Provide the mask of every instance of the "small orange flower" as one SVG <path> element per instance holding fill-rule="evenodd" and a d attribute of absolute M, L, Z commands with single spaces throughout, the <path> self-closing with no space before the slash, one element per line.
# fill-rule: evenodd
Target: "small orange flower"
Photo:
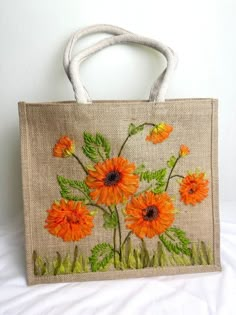
<path fill-rule="evenodd" d="M 47 223 L 44 228 L 48 229 L 48 232 L 55 236 L 60 237 L 65 241 L 77 241 L 91 234 L 91 231 L 94 225 L 93 222 L 93 216 L 89 212 L 85 205 L 82 204 L 82 202 L 69 201 L 62 199 L 58 202 L 54 202 L 51 207 L 51 209 L 47 210 L 48 216 L 45 222 Z"/>
<path fill-rule="evenodd" d="M 149 135 L 147 135 L 146 140 L 151 142 L 154 144 L 160 143 L 164 141 L 164 140 L 168 138 L 173 129 L 173 127 L 172 126 L 167 124 L 163 122 L 161 123 L 156 125 L 151 131 Z"/>
<path fill-rule="evenodd" d="M 187 146 L 182 144 L 180 147 L 179 154 L 180 157 L 183 157 L 188 155 L 189 153 L 190 155 L 190 150 Z"/>
<path fill-rule="evenodd" d="M 140 239 L 146 237 L 151 238 L 164 232 L 167 228 L 171 226 L 174 220 L 174 206 L 171 199 L 167 193 L 157 194 L 151 192 L 147 192 L 143 194 L 132 198 L 130 203 L 127 205 L 126 210 L 127 218 L 125 219 L 127 228 L 132 230 Z"/>
<path fill-rule="evenodd" d="M 124 199 L 128 198 L 136 192 L 138 188 L 139 183 L 139 179 L 138 175 L 134 174 L 135 164 L 130 162 L 122 157 L 114 157 L 116 158 L 107 159 L 106 161 L 98 163 L 94 166 L 95 170 L 88 170 L 89 174 L 86 179 L 86 184 L 93 190 L 90 194 L 91 198 L 99 204 L 111 205 L 120 203 L 124 201 Z"/>
<path fill-rule="evenodd" d="M 64 136 L 60 138 L 55 145 L 53 150 L 53 154 L 55 157 L 59 157 L 63 158 L 70 157 L 75 151 L 74 141 L 72 140 L 67 136 Z"/>
<path fill-rule="evenodd" d="M 180 188 L 179 190 L 181 197 L 181 201 L 183 201 L 186 205 L 189 204 L 195 205 L 195 204 L 200 202 L 205 199 L 208 195 L 209 188 L 208 187 L 208 180 L 205 179 L 205 174 L 203 173 L 193 173 L 195 174 L 186 175 L 188 176 L 184 177 L 180 184 Z"/>

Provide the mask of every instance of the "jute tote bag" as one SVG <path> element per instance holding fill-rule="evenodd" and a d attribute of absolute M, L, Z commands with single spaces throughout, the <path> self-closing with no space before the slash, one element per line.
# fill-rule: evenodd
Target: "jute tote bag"
<path fill-rule="evenodd" d="M 99 280 L 216 271 L 220 271 L 217 154 L 217 101 L 213 99 L 185 99 L 165 100 L 166 91 L 176 64 L 175 54 L 170 48 L 154 40 L 138 36 L 123 29 L 108 25 L 96 25 L 77 32 L 69 41 L 65 51 L 64 67 L 74 89 L 76 101 L 45 103 L 19 103 L 24 207 L 28 284 L 73 281 Z M 166 67 L 151 88 L 149 101 L 93 101 L 81 82 L 79 65 L 91 55 L 109 46 L 120 43 L 145 45 L 163 54 L 166 59 Z M 81 37 L 98 32 L 107 32 L 111 36 L 81 51 L 77 55 L 72 57 L 72 52 L 75 44 Z"/>

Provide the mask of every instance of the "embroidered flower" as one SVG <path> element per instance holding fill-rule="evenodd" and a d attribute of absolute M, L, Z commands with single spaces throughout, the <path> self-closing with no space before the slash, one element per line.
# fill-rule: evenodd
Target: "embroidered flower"
<path fill-rule="evenodd" d="M 130 203 L 126 206 L 126 212 L 127 216 L 125 220 L 127 224 L 126 225 L 127 228 L 132 230 L 138 237 L 142 238 L 146 237 L 151 238 L 164 232 L 167 228 L 171 226 L 174 220 L 174 206 L 171 199 L 167 193 L 157 194 L 151 192 L 147 192 L 143 194 L 132 198 Z"/>
<path fill-rule="evenodd" d="M 179 190 L 181 197 L 181 201 L 183 201 L 186 205 L 189 204 L 195 205 L 195 204 L 200 202 L 205 199 L 208 195 L 209 188 L 208 187 L 208 180 L 205 179 L 205 174 L 203 173 L 193 173 L 195 174 L 190 174 L 183 178 L 180 184 L 180 188 Z"/>
<path fill-rule="evenodd" d="M 55 236 L 62 238 L 65 241 L 77 241 L 91 234 L 92 229 L 94 225 L 93 222 L 93 216 L 89 212 L 85 205 L 82 204 L 82 202 L 69 201 L 62 199 L 58 202 L 54 202 L 51 207 L 51 209 L 47 210 L 48 216 L 45 222 L 47 223 L 44 228 L 48 229 L 48 232 Z"/>
<path fill-rule="evenodd" d="M 164 141 L 164 140 L 168 138 L 173 129 L 173 127 L 172 126 L 167 124 L 163 122 L 159 124 L 158 124 L 151 130 L 149 135 L 147 135 L 146 140 L 151 142 L 154 144 L 160 143 Z"/>
<path fill-rule="evenodd" d="M 139 180 L 138 175 L 134 175 L 135 164 L 130 162 L 122 157 L 117 157 L 108 159 L 103 162 L 98 163 L 94 166 L 95 170 L 89 170 L 89 175 L 87 176 L 86 183 L 90 189 L 94 189 L 90 194 L 91 198 L 99 204 L 103 204 L 108 205 L 117 204 L 123 202 L 127 198 L 134 194 L 138 190 Z"/>
<path fill-rule="evenodd" d="M 182 157 L 186 156 L 190 154 L 190 150 L 187 146 L 182 144 L 180 147 L 179 154 L 180 157 Z"/>
<path fill-rule="evenodd" d="M 70 157 L 73 153 L 74 155 L 75 150 L 74 141 L 72 140 L 67 136 L 63 136 L 58 140 L 53 149 L 53 154 L 55 157 L 59 157 L 63 158 Z"/>

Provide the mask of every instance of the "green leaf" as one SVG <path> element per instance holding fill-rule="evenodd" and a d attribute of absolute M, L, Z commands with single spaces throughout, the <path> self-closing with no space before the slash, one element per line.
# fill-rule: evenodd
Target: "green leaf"
<path fill-rule="evenodd" d="M 141 172 L 139 173 L 140 179 L 140 181 L 145 181 L 149 183 L 152 181 L 155 181 L 155 185 L 152 190 L 155 194 L 160 193 L 161 193 L 164 191 L 165 187 L 166 184 L 165 179 L 167 173 L 167 169 L 165 168 L 154 171 L 147 171 Z"/>
<path fill-rule="evenodd" d="M 174 165 L 177 159 L 175 156 L 171 156 L 169 160 L 167 162 L 167 166 L 170 168 L 172 168 Z"/>
<path fill-rule="evenodd" d="M 113 248 L 110 244 L 106 243 L 102 243 L 98 244 L 91 250 L 92 254 L 89 258 L 89 261 L 91 265 L 91 270 L 94 272 L 102 270 L 106 269 L 105 268 L 110 262 L 112 258 L 114 253 Z"/>
<path fill-rule="evenodd" d="M 85 201 L 90 199 L 89 195 L 90 191 L 88 187 L 84 181 L 80 181 L 68 179 L 62 176 L 58 175 L 57 178 L 58 183 L 60 187 L 61 188 L 60 193 L 62 197 L 68 200 L 81 201 Z M 74 194 L 72 189 L 78 190 L 82 195 L 76 195 Z"/>
<path fill-rule="evenodd" d="M 63 266 L 61 254 L 58 251 L 57 253 L 57 257 L 53 263 L 54 267 L 54 275 L 63 274 L 65 273 L 65 267 Z"/>
<path fill-rule="evenodd" d="M 145 168 L 145 166 L 146 165 L 142 164 L 140 165 L 135 169 L 134 174 L 137 174 L 138 175 L 144 172 Z"/>
<path fill-rule="evenodd" d="M 168 228 L 165 232 L 160 235 L 159 234 L 159 238 L 168 251 L 174 253 L 178 254 L 182 253 L 189 256 L 191 255 L 191 248 L 189 247 L 190 243 L 190 240 L 186 237 L 186 233 L 182 230 L 178 228 L 174 227 Z"/>
<path fill-rule="evenodd" d="M 133 123 L 131 123 L 128 128 L 128 135 L 131 136 L 136 134 L 142 131 L 143 131 L 144 127 L 144 125 L 135 126 Z"/>
<path fill-rule="evenodd" d="M 117 215 L 115 211 L 111 212 L 113 213 L 105 213 L 103 214 L 104 222 L 103 227 L 107 229 L 113 229 L 117 227 L 118 223 L 118 219 Z"/>
<path fill-rule="evenodd" d="M 98 133 L 94 136 L 88 132 L 84 132 L 84 146 L 82 147 L 83 151 L 83 152 L 91 161 L 96 163 L 102 160 L 104 160 L 110 157 L 110 153 L 111 149 L 110 145 L 108 141 L 102 134 Z"/>

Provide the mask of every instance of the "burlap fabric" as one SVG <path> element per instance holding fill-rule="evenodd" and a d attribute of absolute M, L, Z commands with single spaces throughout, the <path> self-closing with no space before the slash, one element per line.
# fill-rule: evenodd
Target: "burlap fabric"
<path fill-rule="evenodd" d="M 85 105 L 81 106 L 74 102 L 38 103 L 19 103 L 20 128 L 21 132 L 21 149 L 25 228 L 27 275 L 29 284 L 76 281 L 113 279 L 214 271 L 220 270 L 219 243 L 218 185 L 217 154 L 217 101 L 212 99 L 177 99 L 159 103 L 143 101 L 96 101 L 91 105 Z M 57 251 L 64 255 L 69 252 L 72 256 L 76 244 L 78 244 L 80 252 L 87 257 L 91 254 L 91 249 L 98 243 L 104 242 L 111 243 L 112 237 L 112 229 L 103 229 L 103 217 L 98 213 L 94 219 L 95 226 L 91 235 L 82 239 L 78 242 L 66 242 L 50 234 L 45 228 L 46 211 L 55 199 L 61 199 L 60 191 L 57 181 L 57 175 L 61 175 L 72 179 L 83 180 L 85 176 L 76 160 L 71 158 L 55 158 L 52 153 L 55 143 L 61 136 L 66 135 L 74 139 L 77 152 L 85 166 L 90 163 L 82 153 L 83 136 L 84 130 L 93 134 L 100 131 L 109 141 L 112 148 L 111 155 L 115 157 L 127 135 L 127 131 L 130 123 L 137 125 L 145 122 L 166 122 L 173 126 L 174 130 L 167 140 L 157 145 L 145 142 L 145 135 L 148 131 L 143 131 L 130 138 L 123 151 L 123 156 L 137 165 L 144 163 L 147 169 L 159 169 L 166 166 L 166 162 L 170 156 L 179 151 L 180 144 L 184 143 L 190 148 L 191 154 L 176 165 L 176 173 L 185 175 L 187 170 L 193 171 L 198 167 L 205 172 L 209 182 L 209 190 L 208 197 L 194 207 L 190 205 L 184 205 L 178 195 L 174 202 L 176 208 L 181 210 L 176 215 L 174 223 L 185 231 L 192 242 L 202 241 L 212 249 L 213 259 L 211 263 L 200 262 L 194 265 L 175 265 L 117 270 L 112 265 L 105 271 L 73 273 L 69 274 L 51 274 L 37 275 L 34 271 L 34 264 L 32 256 L 34 251 L 52 261 Z M 171 195 L 177 195 L 179 183 L 173 179 L 167 191 Z M 149 250 L 155 249 L 156 243 L 155 238 L 145 239 Z M 121 231 L 123 237 L 128 233 L 122 218 L 121 223 Z M 133 245 L 138 246 L 139 240 L 133 237 Z"/>

